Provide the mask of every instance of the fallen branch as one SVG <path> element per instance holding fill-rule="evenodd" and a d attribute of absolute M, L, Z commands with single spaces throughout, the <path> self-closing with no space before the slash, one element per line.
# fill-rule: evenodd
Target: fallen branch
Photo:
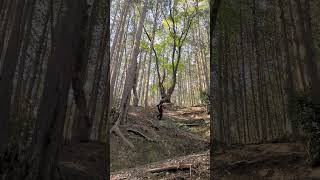
<path fill-rule="evenodd" d="M 147 172 L 153 173 L 157 173 L 171 171 L 175 171 L 182 170 L 180 171 L 189 170 L 191 171 L 192 164 L 180 164 L 178 165 L 172 165 L 164 167 L 156 168 L 148 170 Z"/>
<path fill-rule="evenodd" d="M 133 132 L 135 134 L 139 135 L 149 141 L 153 142 L 156 141 L 151 138 L 147 136 L 141 132 L 137 130 L 130 128 L 128 128 L 127 131 L 129 132 Z"/>

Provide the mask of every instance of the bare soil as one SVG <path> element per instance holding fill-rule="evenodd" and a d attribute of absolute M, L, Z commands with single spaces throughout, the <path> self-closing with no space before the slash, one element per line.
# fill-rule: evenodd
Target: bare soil
<path fill-rule="evenodd" d="M 121 132 L 136 146 L 133 149 L 124 144 L 121 138 L 114 134 L 111 135 L 111 171 L 113 171 L 111 179 L 115 180 L 126 179 L 188 179 L 209 179 L 209 161 L 208 157 L 209 143 L 209 117 L 204 108 L 200 107 L 187 108 L 169 107 L 167 105 L 164 111 L 163 119 L 159 121 L 156 117 L 158 112 L 155 109 L 131 108 L 129 112 L 129 116 L 127 121 L 124 125 L 120 126 Z M 152 168 L 158 168 L 174 166 L 178 167 L 187 164 L 191 164 L 191 169 L 181 170 L 174 170 L 152 173 L 146 172 Z M 131 130 L 142 133 L 145 137 L 138 133 L 133 133 Z"/>
<path fill-rule="evenodd" d="M 209 151 L 206 152 L 198 153 L 180 157 L 177 157 L 158 162 L 136 167 L 137 168 L 126 169 L 115 172 L 111 174 L 111 180 L 142 180 L 146 179 L 167 180 L 184 180 L 188 179 L 197 180 L 208 179 L 210 178 L 209 169 Z M 191 165 L 191 169 L 179 170 L 180 169 L 175 170 L 165 171 L 154 173 L 150 172 L 151 169 L 158 168 L 164 168 L 174 166 L 178 166 L 180 165 Z"/>
<path fill-rule="evenodd" d="M 105 170 L 106 166 L 105 162 L 106 156 L 106 148 L 105 144 L 97 142 L 90 142 L 88 143 L 72 143 L 64 145 L 60 162 L 59 174 L 59 178 L 63 180 L 104 180 L 106 175 L 106 171 Z"/>
<path fill-rule="evenodd" d="M 210 179 L 209 166 L 209 117 L 204 108 L 200 107 L 183 108 L 173 107 L 167 107 L 162 121 L 156 119 L 157 112 L 153 109 L 135 108 L 131 108 L 127 122 L 119 127 L 122 133 L 134 144 L 135 148 L 130 148 L 123 142 L 121 138 L 114 134 L 111 135 L 111 180 L 143 180 L 147 179 L 172 180 L 206 180 Z M 231 147 L 225 147 L 217 149 L 214 154 L 214 160 L 213 164 L 215 180 L 320 180 L 320 168 L 310 168 L 304 145 L 302 143 L 281 141 L 277 143 L 256 144 L 248 145 L 235 145 Z M 80 180 L 102 180 L 104 175 L 105 148 L 104 144 L 96 143 L 91 143 L 69 144 L 64 146 L 60 164 L 60 172 L 64 180 L 71 180 L 75 179 Z"/>
<path fill-rule="evenodd" d="M 214 160 L 215 177 L 219 180 L 239 180 L 243 179 L 262 180 L 307 180 L 320 178 L 315 175 L 311 176 L 313 171 L 307 164 L 307 159 L 304 147 L 301 143 L 272 143 L 268 144 L 263 144 L 240 146 L 233 147 L 232 149 L 224 150 L 216 153 Z"/>
<path fill-rule="evenodd" d="M 320 168 L 311 169 L 306 162 L 307 162 L 302 144 L 296 143 L 276 143 L 274 144 L 264 144 L 243 146 L 221 152 L 216 152 L 214 160 L 214 180 L 320 180 Z M 186 156 L 174 158 L 159 162 L 149 164 L 144 166 L 140 166 L 135 168 L 127 169 L 112 173 L 111 178 L 113 180 L 145 180 L 143 179 L 180 180 L 209 180 L 209 151 L 201 153 L 198 153 Z M 191 169 L 171 171 L 164 171 L 160 173 L 149 173 L 150 169 L 167 167 L 180 164 L 190 164 L 192 165 Z"/>

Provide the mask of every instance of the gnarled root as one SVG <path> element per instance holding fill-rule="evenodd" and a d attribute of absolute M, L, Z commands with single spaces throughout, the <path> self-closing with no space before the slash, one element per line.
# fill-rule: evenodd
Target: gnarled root
<path fill-rule="evenodd" d="M 123 139 L 123 140 L 129 147 L 134 148 L 135 147 L 123 134 L 120 130 L 118 126 L 119 125 L 114 125 L 111 130 L 111 134 L 113 132 Z"/>
<path fill-rule="evenodd" d="M 147 136 L 141 132 L 137 130 L 130 128 L 128 128 L 127 131 L 130 132 L 131 132 L 140 136 L 144 138 L 149 141 L 153 142 L 156 141 L 151 138 Z"/>

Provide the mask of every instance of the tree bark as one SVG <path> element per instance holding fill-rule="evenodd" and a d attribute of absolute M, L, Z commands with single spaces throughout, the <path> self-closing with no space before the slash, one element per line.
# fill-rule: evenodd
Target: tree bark
<path fill-rule="evenodd" d="M 13 89 L 13 82 L 19 55 L 20 50 L 19 46 L 20 40 L 21 42 L 23 29 L 21 26 L 22 20 L 23 19 L 22 14 L 25 3 L 26 1 L 22 0 L 17 2 L 17 7 L 16 11 L 17 13 L 15 17 L 14 22 L 11 33 L 6 54 L 3 63 L 2 68 L 2 72 L 0 78 L 0 97 L 1 101 L 0 106 L 1 111 L 0 112 L 0 155 L 7 143 L 8 137 L 8 123 L 10 118 L 11 106 L 11 97 Z"/>
<path fill-rule="evenodd" d="M 31 37 L 32 23 L 33 16 L 35 7 L 36 0 L 33 0 L 28 2 L 28 6 L 26 9 L 26 16 L 25 16 L 28 22 L 27 23 L 26 31 L 21 53 L 20 63 L 18 67 L 18 75 L 16 84 L 15 93 L 13 101 L 15 113 L 17 116 L 20 112 L 21 100 L 23 93 L 22 88 L 24 87 L 25 81 L 23 81 L 24 77 L 26 60 L 27 55 L 27 51 L 29 47 Z"/>
<path fill-rule="evenodd" d="M 153 23 L 153 29 L 152 33 L 150 46 L 149 59 L 147 74 L 147 81 L 146 88 L 145 103 L 145 107 L 148 107 L 149 105 L 149 99 L 148 101 L 149 95 L 149 83 L 151 67 L 152 57 L 152 52 L 154 47 L 154 43 L 155 35 L 157 27 L 157 21 L 159 14 L 159 4 L 160 0 L 157 0 L 156 5 L 156 11 Z"/>
<path fill-rule="evenodd" d="M 59 158 L 59 152 L 63 137 L 63 129 L 67 105 L 68 94 L 72 79 L 72 75 L 74 71 L 72 67 L 76 60 L 75 54 L 81 53 L 81 34 L 84 22 L 83 14 L 87 9 L 87 4 L 84 0 L 80 1 L 66 0 L 66 10 L 58 25 L 56 41 L 57 45 L 50 57 L 48 63 L 48 69 L 39 111 L 32 142 L 32 149 L 30 159 L 30 166 L 26 180 L 40 180 L 44 179 L 49 180 L 53 179 Z"/>
<path fill-rule="evenodd" d="M 278 1 L 280 10 L 281 27 L 283 35 L 283 42 L 285 55 L 286 65 L 285 64 L 286 68 L 287 77 L 286 82 L 287 102 L 287 106 L 288 118 L 286 122 L 286 129 L 290 135 L 292 133 L 292 129 L 291 122 L 293 119 L 292 99 L 294 98 L 295 94 L 293 80 L 292 69 L 291 64 L 292 64 L 291 60 L 291 56 L 289 50 L 289 45 L 287 33 L 287 29 L 283 2 L 284 1 L 280 0 Z"/>
<path fill-rule="evenodd" d="M 220 88 L 215 77 L 217 77 L 217 68 L 216 63 L 214 60 L 213 50 L 214 46 L 214 35 L 216 23 L 218 18 L 218 14 L 219 10 L 222 0 L 217 0 L 213 1 L 210 1 L 210 41 L 209 45 L 210 49 L 210 94 L 209 98 L 210 100 L 210 110 L 211 114 L 210 119 L 210 131 L 214 133 L 210 133 L 210 142 L 211 146 L 210 151 L 210 162 L 213 162 L 214 154 L 214 147 L 213 147 L 216 140 L 218 141 L 222 141 L 221 130 L 221 117 L 219 117 L 219 110 L 214 109 L 218 108 L 218 104 L 220 96 L 216 90 Z M 210 179 L 214 179 L 214 172 L 212 168 L 210 170 Z"/>
<path fill-rule="evenodd" d="M 305 0 L 306 9 L 304 12 L 302 8 L 301 2 L 300 0 L 296 0 L 296 1 L 298 12 L 299 21 L 302 33 L 303 39 L 303 44 L 305 48 L 305 54 L 306 64 L 308 71 L 307 70 L 310 80 L 310 84 L 312 100 L 315 105 L 318 106 L 320 105 L 320 80 L 318 70 L 317 59 L 319 59 L 319 57 L 316 53 L 315 46 L 313 39 L 313 35 L 311 22 L 310 7 L 310 0 Z M 305 15 L 305 20 L 304 18 Z"/>
<path fill-rule="evenodd" d="M 146 17 L 145 16 L 147 12 L 149 1 L 150 0 L 145 0 L 143 8 L 141 13 L 136 35 L 135 38 L 135 42 L 132 53 L 131 59 L 129 63 L 130 63 L 128 67 L 126 81 L 125 79 L 124 89 L 120 105 L 119 114 L 120 114 L 117 120 L 111 130 L 111 132 L 117 132 L 119 136 L 123 138 L 126 143 L 130 146 L 133 147 L 133 145 L 129 143 L 121 133 L 118 127 L 121 122 L 126 118 L 128 111 L 130 101 L 131 97 L 131 91 L 133 86 L 134 80 L 134 75 L 136 71 L 137 63 L 137 58 L 139 53 L 140 43 L 141 38 L 142 34 L 143 25 Z"/>

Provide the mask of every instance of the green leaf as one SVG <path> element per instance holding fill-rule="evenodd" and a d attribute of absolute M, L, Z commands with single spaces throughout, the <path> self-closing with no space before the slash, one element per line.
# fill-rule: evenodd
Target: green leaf
<path fill-rule="evenodd" d="M 199 2 L 198 6 L 199 10 L 205 10 L 209 9 L 209 5 L 208 1 L 204 0 L 204 1 Z"/>
<path fill-rule="evenodd" d="M 142 40 L 140 45 L 141 49 L 148 51 L 150 49 L 149 45 L 146 41 Z"/>
<path fill-rule="evenodd" d="M 158 88 L 158 84 L 156 83 L 154 84 L 152 84 L 151 88 L 151 92 L 154 93 L 156 93 Z"/>

